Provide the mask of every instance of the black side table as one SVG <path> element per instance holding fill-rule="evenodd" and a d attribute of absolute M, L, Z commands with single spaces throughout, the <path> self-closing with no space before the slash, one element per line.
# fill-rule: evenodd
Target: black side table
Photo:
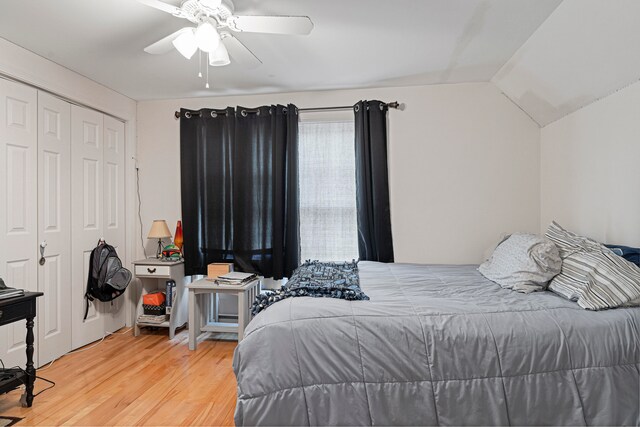
<path fill-rule="evenodd" d="M 26 355 L 27 359 L 25 373 L 21 371 L 16 373 L 12 378 L 4 381 L 0 381 L 0 394 L 9 392 L 22 384 L 26 385 L 26 406 L 31 408 L 33 400 L 33 391 L 36 373 L 33 362 L 34 344 L 34 335 L 33 331 L 34 321 L 36 314 L 36 298 L 44 294 L 40 292 L 26 292 L 23 296 L 8 298 L 0 301 L 0 326 L 26 319 Z"/>

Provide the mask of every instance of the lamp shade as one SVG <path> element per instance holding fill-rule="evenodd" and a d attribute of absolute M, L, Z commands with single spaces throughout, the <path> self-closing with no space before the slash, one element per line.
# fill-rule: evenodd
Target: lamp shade
<path fill-rule="evenodd" d="M 199 25 L 195 32 L 195 36 L 197 43 L 198 47 L 203 51 L 209 53 L 213 52 L 218 46 L 220 42 L 220 37 L 217 31 L 211 23 L 206 21 Z"/>
<path fill-rule="evenodd" d="M 211 53 L 209 55 L 209 65 L 214 66 L 224 66 L 230 64 L 230 60 L 227 49 L 223 43 L 219 43 L 218 47 Z"/>
<path fill-rule="evenodd" d="M 189 28 L 181 34 L 172 42 L 174 46 L 186 59 L 190 59 L 197 50 L 198 47 L 195 35 L 193 29 Z"/>
<path fill-rule="evenodd" d="M 171 233 L 165 220 L 154 220 L 151 228 L 147 237 L 150 239 L 158 238 L 157 239 L 167 238 L 171 238 Z"/>

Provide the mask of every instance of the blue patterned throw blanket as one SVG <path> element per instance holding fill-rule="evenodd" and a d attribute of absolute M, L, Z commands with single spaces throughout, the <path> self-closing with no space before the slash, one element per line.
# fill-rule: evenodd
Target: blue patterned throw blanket
<path fill-rule="evenodd" d="M 324 297 L 351 300 L 369 300 L 368 296 L 363 293 L 359 285 L 359 277 L 357 261 L 340 263 L 313 261 L 307 261 L 296 269 L 287 283 L 277 290 L 264 293 L 257 296 L 251 308 L 252 314 L 255 315 L 272 304 L 286 298 L 303 296 L 316 297 Z"/>

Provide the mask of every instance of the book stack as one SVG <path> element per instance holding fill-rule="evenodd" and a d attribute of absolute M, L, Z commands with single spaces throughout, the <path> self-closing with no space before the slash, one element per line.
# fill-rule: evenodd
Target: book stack
<path fill-rule="evenodd" d="M 257 274 L 253 273 L 232 272 L 219 276 L 214 281 L 219 285 L 244 285 L 258 279 Z"/>
<path fill-rule="evenodd" d="M 175 302 L 176 296 L 176 282 L 173 280 L 167 280 L 165 284 L 166 286 L 166 293 L 165 291 L 166 299 L 166 308 L 167 314 L 169 314 Z"/>
<path fill-rule="evenodd" d="M 138 317 L 138 322 L 140 323 L 155 324 L 161 324 L 166 321 L 166 316 L 164 315 L 149 315 L 143 314 Z"/>
<path fill-rule="evenodd" d="M 5 289 L 0 289 L 0 300 L 24 295 L 25 291 L 21 289 L 9 288 L 3 288 Z"/>
<path fill-rule="evenodd" d="M 7 287 L 2 279 L 0 279 L 0 300 L 10 298 L 21 296 L 23 296 L 25 292 L 24 290 Z"/>

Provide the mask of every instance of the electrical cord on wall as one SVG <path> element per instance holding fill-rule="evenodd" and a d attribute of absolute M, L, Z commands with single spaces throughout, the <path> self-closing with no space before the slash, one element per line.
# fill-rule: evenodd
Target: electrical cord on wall
<path fill-rule="evenodd" d="M 137 193 L 138 203 L 138 215 L 140 230 L 140 234 L 141 244 L 145 258 L 146 260 L 147 256 L 146 249 L 144 244 L 143 229 L 143 225 L 141 215 L 141 203 L 140 184 L 139 171 L 139 167 L 137 163 L 137 159 L 135 157 L 131 157 L 135 160 L 136 180 Z"/>
<path fill-rule="evenodd" d="M 56 361 L 67 355 L 73 354 L 89 350 L 97 346 L 103 342 L 107 336 L 114 335 L 122 335 L 126 334 L 134 328 L 129 328 L 122 332 L 104 332 L 103 337 L 97 342 L 91 345 L 74 350 L 68 352 L 54 359 L 46 366 L 37 370 L 40 371 L 50 368 L 54 363 Z"/>

